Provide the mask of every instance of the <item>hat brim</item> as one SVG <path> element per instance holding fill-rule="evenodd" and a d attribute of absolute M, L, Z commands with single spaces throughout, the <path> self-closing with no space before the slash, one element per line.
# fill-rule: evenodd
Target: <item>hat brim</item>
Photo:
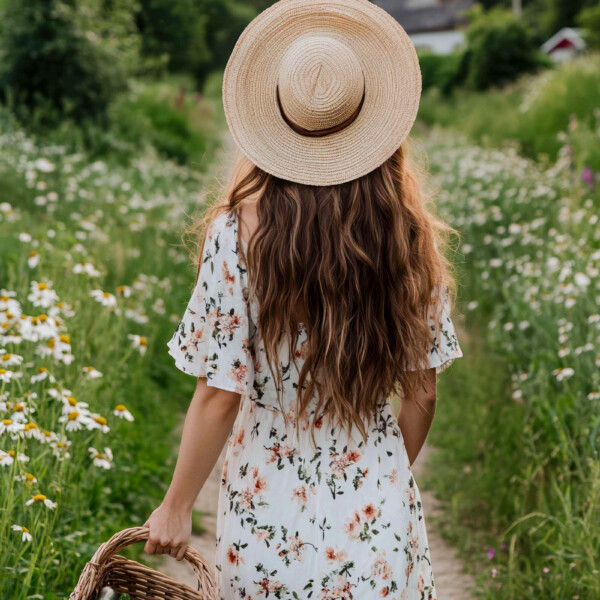
<path fill-rule="evenodd" d="M 421 74 L 415 48 L 405 31 L 387 12 L 366 0 L 281 0 L 252 20 L 240 37 L 225 68 L 223 87 L 223 102 L 228 126 L 237 145 L 251 161 L 266 172 L 283 179 L 309 185 L 334 185 L 358 178 L 377 168 L 391 156 L 408 136 L 416 118 L 421 92 Z M 291 43 L 308 32 L 337 38 L 353 49 L 362 67 L 365 83 L 364 103 L 356 119 L 343 130 L 321 137 L 308 137 L 297 132 L 288 125 L 281 114 L 277 100 L 277 87 L 280 62 Z"/>

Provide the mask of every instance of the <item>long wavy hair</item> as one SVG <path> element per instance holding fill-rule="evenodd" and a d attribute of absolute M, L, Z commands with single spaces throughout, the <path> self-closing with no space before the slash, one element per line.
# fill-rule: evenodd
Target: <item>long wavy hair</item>
<path fill-rule="evenodd" d="M 194 232 L 204 232 L 209 222 L 220 213 L 238 213 L 245 203 L 255 202 L 259 225 L 249 240 L 246 259 L 250 295 L 259 301 L 258 330 L 264 345 L 266 359 L 281 396 L 281 371 L 278 364 L 282 340 L 288 340 L 293 361 L 300 327 L 306 328 L 307 336 L 297 390 L 296 424 L 316 397 L 315 415 L 327 414 L 350 431 L 354 423 L 365 440 L 368 426 L 380 403 L 394 393 L 410 398 L 412 391 L 425 383 L 424 370 L 407 371 L 407 365 L 425 366 L 432 338 L 427 314 L 441 286 L 447 286 L 453 298 L 454 280 L 444 253 L 452 229 L 431 213 L 417 173 L 403 146 L 380 167 L 359 179 L 332 186 L 309 186 L 287 181 L 268 174 L 240 156 L 219 199 L 192 228 Z M 312 419 L 312 439 L 317 418 Z"/>

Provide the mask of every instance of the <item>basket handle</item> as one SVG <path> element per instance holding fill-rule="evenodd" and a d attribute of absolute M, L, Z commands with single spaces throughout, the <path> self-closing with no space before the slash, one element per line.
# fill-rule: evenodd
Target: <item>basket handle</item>
<path fill-rule="evenodd" d="M 111 557 L 127 546 L 147 540 L 149 535 L 149 529 L 145 527 L 135 527 L 121 530 L 115 534 L 107 541 L 99 546 L 92 558 L 90 562 L 96 565 L 102 565 Z M 199 589 L 204 595 L 206 600 L 217 600 L 216 586 L 213 573 L 205 560 L 199 552 L 191 546 L 188 545 L 185 553 L 184 558 L 192 567 L 198 580 Z"/>

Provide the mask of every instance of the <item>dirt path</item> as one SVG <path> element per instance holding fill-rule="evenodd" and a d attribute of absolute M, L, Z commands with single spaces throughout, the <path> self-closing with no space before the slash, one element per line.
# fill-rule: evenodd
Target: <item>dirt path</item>
<path fill-rule="evenodd" d="M 435 522 L 440 513 L 439 502 L 430 491 L 420 488 L 425 514 L 428 521 L 428 536 L 433 565 L 437 591 L 437 600 L 467 600 L 471 597 L 468 591 L 474 582 L 472 577 L 464 573 L 462 561 L 458 558 L 455 551 L 440 535 L 436 529 Z M 223 453 L 197 499 L 195 508 L 204 513 L 203 521 L 206 531 L 201 535 L 193 535 L 191 543 L 208 561 L 213 569 L 215 562 L 216 516 L 221 470 L 224 457 Z M 187 564 L 178 562 L 172 559 L 165 559 L 160 568 L 163 572 L 195 588 L 196 583 L 192 570 Z M 422 479 L 422 475 L 427 466 L 428 458 L 432 450 L 425 446 L 413 469 L 418 484 Z"/>

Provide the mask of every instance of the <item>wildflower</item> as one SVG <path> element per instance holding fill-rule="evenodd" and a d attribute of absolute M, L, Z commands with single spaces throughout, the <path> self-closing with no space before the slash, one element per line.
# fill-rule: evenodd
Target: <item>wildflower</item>
<path fill-rule="evenodd" d="M 570 348 L 564 346 L 560 348 L 558 352 L 558 356 L 562 358 L 570 354 Z"/>
<path fill-rule="evenodd" d="M 40 431 L 38 425 L 31 421 L 24 425 L 24 434 L 26 438 L 31 438 L 40 439 Z"/>
<path fill-rule="evenodd" d="M 498 574 L 498 570 L 496 568 L 492 568 L 491 573 L 492 578 L 496 578 Z"/>
<path fill-rule="evenodd" d="M 91 447 L 87 449 L 90 453 L 94 465 L 101 468 L 108 469 L 112 468 L 113 455 L 110 448 L 105 447 L 103 453 L 98 451 L 95 448 Z"/>
<path fill-rule="evenodd" d="M 92 430 L 99 429 L 103 433 L 107 434 L 110 430 L 107 424 L 107 419 L 98 414 L 89 414 L 89 421 L 87 424 L 87 429 Z"/>
<path fill-rule="evenodd" d="M 28 295 L 28 299 L 34 306 L 47 308 L 58 302 L 58 296 L 55 291 L 51 287 L 51 282 L 41 282 L 31 281 L 30 294 Z"/>
<path fill-rule="evenodd" d="M 82 429 L 88 425 L 89 421 L 89 417 L 82 412 L 77 410 L 73 410 L 59 417 L 59 422 L 65 423 L 65 427 L 66 431 L 78 431 Z"/>
<path fill-rule="evenodd" d="M 78 263 L 74 265 L 73 269 L 73 273 L 78 274 L 84 274 L 92 278 L 97 278 L 101 275 L 100 271 L 96 269 L 92 263 L 87 262 L 85 263 Z"/>
<path fill-rule="evenodd" d="M 30 380 L 32 384 L 43 381 L 47 379 L 52 383 L 56 381 L 47 368 L 43 367 L 39 367 L 35 375 L 31 376 Z"/>
<path fill-rule="evenodd" d="M 82 369 L 82 373 L 86 378 L 91 379 L 95 379 L 103 377 L 102 373 L 91 366 L 87 366 Z"/>
<path fill-rule="evenodd" d="M 23 360 L 23 357 L 17 354 L 8 353 L 5 349 L 0 349 L 0 366 L 5 367 L 20 366 Z"/>
<path fill-rule="evenodd" d="M 117 306 L 117 302 L 116 297 L 112 294 L 108 292 L 104 292 L 99 289 L 90 291 L 90 296 L 103 305 L 103 306 L 111 308 Z"/>
<path fill-rule="evenodd" d="M 116 291 L 117 295 L 121 296 L 124 298 L 129 298 L 132 294 L 132 288 L 126 285 L 123 285 L 118 287 L 117 286 Z"/>
<path fill-rule="evenodd" d="M 55 439 L 51 444 L 53 451 L 53 455 L 60 461 L 70 458 L 69 447 L 70 449 L 71 442 L 65 438 L 61 439 Z M 57 436 L 54 437 L 57 438 Z"/>
<path fill-rule="evenodd" d="M 588 399 L 591 400 L 596 400 L 600 399 L 600 392 L 590 392 L 587 396 Z"/>
<path fill-rule="evenodd" d="M 29 473 L 25 473 L 24 475 L 16 475 L 14 479 L 19 482 L 23 482 L 26 486 L 30 487 L 35 484 L 36 484 L 38 480 L 37 479 L 33 474 Z"/>
<path fill-rule="evenodd" d="M 28 506 L 34 504 L 34 503 L 39 504 L 43 504 L 52 511 L 57 507 L 57 504 L 49 499 L 43 494 L 39 493 L 40 494 L 36 494 L 25 503 Z"/>
<path fill-rule="evenodd" d="M 494 548 L 490 548 L 487 553 L 488 559 L 490 560 L 494 559 L 496 552 Z"/>
<path fill-rule="evenodd" d="M 23 543 L 24 542 L 29 542 L 33 540 L 32 536 L 30 532 L 26 527 L 14 524 L 10 527 L 13 531 L 21 533 Z"/>
<path fill-rule="evenodd" d="M 15 422 L 11 419 L 4 419 L 0 421 L 0 435 L 3 435 L 5 433 L 11 434 L 11 437 L 16 437 L 24 428 L 22 423 Z"/>
<path fill-rule="evenodd" d="M 113 414 L 118 417 L 126 420 L 132 422 L 134 421 L 134 418 L 130 411 L 122 404 L 120 404 L 115 407 Z"/>
<path fill-rule="evenodd" d="M 11 416 L 11 420 L 16 423 L 23 423 L 27 422 L 29 414 L 35 410 L 31 408 L 22 403 L 16 403 L 13 407 L 13 413 Z"/>
<path fill-rule="evenodd" d="M 42 157 L 37 159 L 34 164 L 36 170 L 45 173 L 49 173 L 55 171 L 55 166 L 52 162 L 47 159 Z"/>
<path fill-rule="evenodd" d="M 145 337 L 133 334 L 129 334 L 128 337 L 132 342 L 133 347 L 139 350 L 140 354 L 143 356 L 147 349 L 147 340 Z"/>
<path fill-rule="evenodd" d="M 13 450 L 5 451 L 0 449 L 0 466 L 10 466 L 14 463 L 15 459 L 19 462 L 29 462 L 29 457 L 22 453 L 17 453 Z"/>
<path fill-rule="evenodd" d="M 29 254 L 28 259 L 28 266 L 32 269 L 36 268 L 38 265 L 40 260 L 40 256 L 39 252 L 35 251 L 33 251 Z"/>
<path fill-rule="evenodd" d="M 87 414 L 88 404 L 84 402 L 81 402 L 71 395 L 62 398 L 63 404 L 63 414 L 67 414 L 73 411 L 78 411 L 82 413 Z"/>
<path fill-rule="evenodd" d="M 562 381 L 569 378 L 573 376 L 575 372 L 572 368 L 559 368 L 552 371 L 553 375 L 556 377 L 557 381 Z"/>
<path fill-rule="evenodd" d="M 9 383 L 13 379 L 17 379 L 21 377 L 23 373 L 8 370 L 0 366 L 0 381 L 5 383 Z"/>

